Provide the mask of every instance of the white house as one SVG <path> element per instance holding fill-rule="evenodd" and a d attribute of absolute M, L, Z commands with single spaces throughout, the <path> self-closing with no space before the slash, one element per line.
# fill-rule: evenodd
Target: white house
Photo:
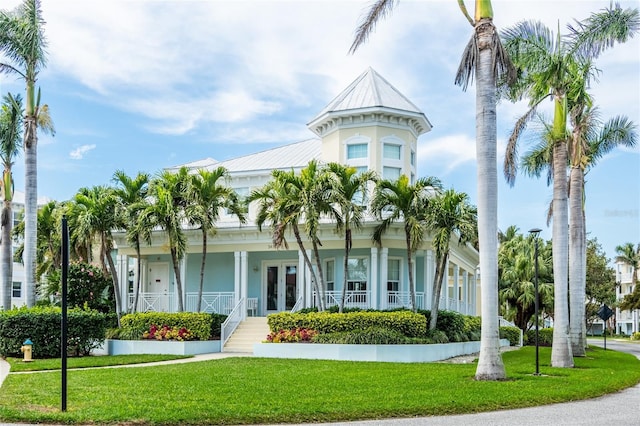
<path fill-rule="evenodd" d="M 432 129 L 431 124 L 423 112 L 373 69 L 369 68 L 326 106 L 307 126 L 316 137 L 263 151 L 222 161 L 207 158 L 183 165 L 193 169 L 224 167 L 230 171 L 232 186 L 239 195 L 245 195 L 269 181 L 273 169 L 300 171 L 314 158 L 322 163 L 337 162 L 354 166 L 363 170 L 374 170 L 384 178 L 394 179 L 405 173 L 412 181 L 419 175 L 416 167 L 418 138 Z M 303 259 L 293 239 L 288 250 L 274 248 L 270 229 L 259 231 L 255 224 L 256 206 L 250 205 L 247 224 L 241 226 L 231 215 L 223 215 L 217 225 L 217 233 L 208 243 L 204 293 L 202 300 L 203 311 L 229 314 L 233 309 L 263 317 L 270 313 L 314 306 L 315 297 Z M 182 298 L 186 311 L 196 310 L 202 247 L 200 230 L 187 230 L 188 248 L 180 266 L 184 293 L 177 294 L 170 255 L 162 232 L 155 232 L 150 246 L 143 245 L 141 259 L 135 259 L 135 250 L 127 244 L 123 234 L 116 234 L 119 274 L 124 306 L 132 306 L 136 267 L 131 266 L 139 260 L 142 264 L 142 288 L 137 311 L 176 311 L 178 297 Z M 380 247 L 373 244 L 371 237 L 376 221 L 369 217 L 361 228 L 354 232 L 349 264 L 346 306 L 381 309 L 408 306 L 410 302 L 405 240 L 402 224 L 396 224 L 386 233 Z M 471 245 L 460 246 L 452 240 L 450 257 L 439 307 L 475 315 L 478 295 L 475 275 L 478 264 L 478 253 Z M 339 304 L 343 279 L 344 242 L 334 223 L 326 222 L 320 228 L 321 254 L 327 287 L 326 306 Z M 428 234 L 423 246 L 416 252 L 414 267 L 418 308 L 429 309 L 435 266 L 435 257 Z"/>
<path fill-rule="evenodd" d="M 616 264 L 617 283 L 616 290 L 616 298 L 619 302 L 627 295 L 632 293 L 634 289 L 632 283 L 632 278 L 633 270 L 632 266 L 626 263 L 617 261 Z M 620 308 L 616 308 L 616 332 L 619 334 L 631 335 L 632 333 L 640 331 L 639 324 L 639 310 L 628 311 L 621 311 Z"/>

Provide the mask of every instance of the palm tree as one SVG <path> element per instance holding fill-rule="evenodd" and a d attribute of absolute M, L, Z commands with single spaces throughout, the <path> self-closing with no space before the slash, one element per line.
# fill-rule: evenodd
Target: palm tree
<path fill-rule="evenodd" d="M 139 216 L 144 229 L 150 230 L 158 226 L 164 231 L 167 237 L 176 283 L 178 311 L 184 311 L 182 278 L 181 278 L 179 262 L 183 259 L 186 248 L 186 239 L 182 228 L 185 217 L 185 210 L 188 204 L 189 186 L 190 182 L 189 173 L 187 167 L 182 167 L 176 172 L 164 171 L 158 174 L 149 184 L 149 194 L 152 201 Z M 144 238 L 149 244 L 151 233 L 145 233 Z"/>
<path fill-rule="evenodd" d="M 0 158 L 4 167 L 0 184 L 0 190 L 2 194 L 2 216 L 0 223 L 2 230 L 0 237 L 2 248 L 2 301 L 3 309 L 11 309 L 11 286 L 13 282 L 13 258 L 11 254 L 11 231 L 13 227 L 13 174 L 11 170 L 14 159 L 20 151 L 22 141 L 20 136 L 22 111 L 22 100 L 19 95 L 14 97 L 10 93 L 4 96 L 0 114 Z"/>
<path fill-rule="evenodd" d="M 439 303 L 442 285 L 449 256 L 451 238 L 455 236 L 459 244 L 465 244 L 474 240 L 477 234 L 477 211 L 475 207 L 469 204 L 467 193 L 457 192 L 453 189 L 449 189 L 428 200 L 425 210 L 427 214 L 427 225 L 433 236 L 432 243 L 435 249 L 436 259 L 436 267 L 433 285 L 429 330 L 435 330 L 437 321 Z"/>
<path fill-rule="evenodd" d="M 129 177 L 123 170 L 119 170 L 114 173 L 113 179 L 118 186 L 114 189 L 114 193 L 117 198 L 118 206 L 118 213 L 120 224 L 125 230 L 126 234 L 127 242 L 135 248 L 137 261 L 137 270 L 135 287 L 134 292 L 134 299 L 131 309 L 132 314 L 136 312 L 140 290 L 141 282 L 141 235 L 150 233 L 152 229 L 141 229 L 145 224 L 139 220 L 140 214 L 148 205 L 147 197 L 149 178 L 149 174 L 139 172 L 135 178 Z"/>
<path fill-rule="evenodd" d="M 46 64 L 46 40 L 44 34 L 44 25 L 39 0 L 26 0 L 13 11 L 0 11 L 0 52 L 8 61 L 0 63 L 0 72 L 15 73 L 26 83 L 26 99 L 24 123 L 25 187 L 25 243 L 24 258 L 27 302 L 27 306 L 35 306 L 37 231 L 37 131 L 39 124 L 43 131 L 53 133 L 53 126 L 50 120 L 44 120 L 48 115 L 48 105 L 40 105 L 40 91 L 36 92 L 35 85 L 40 71 Z"/>
<path fill-rule="evenodd" d="M 246 222 L 244 206 L 233 189 L 220 183 L 221 179 L 228 178 L 228 171 L 223 167 L 219 167 L 211 171 L 203 169 L 199 170 L 197 174 L 191 175 L 190 190 L 189 196 L 190 201 L 186 209 L 186 215 L 190 224 L 198 226 L 202 233 L 202 256 L 198 297 L 197 312 L 201 311 L 202 298 L 207 249 L 207 235 L 215 233 L 215 225 L 219 218 L 221 209 L 226 209 L 232 214 L 238 217 L 241 223 Z"/>
<path fill-rule="evenodd" d="M 522 22 L 504 32 L 504 43 L 511 59 L 518 66 L 520 78 L 507 94 L 513 100 L 528 97 L 530 110 L 517 121 L 509 141 L 505 158 L 505 177 L 513 185 L 517 169 L 516 144 L 528 121 L 535 116 L 537 108 L 542 101 L 550 97 L 554 98 L 554 118 L 551 130 L 553 169 L 553 213 L 554 299 L 554 332 L 551 361 L 553 367 L 573 367 L 573 359 L 569 336 L 568 293 L 568 193 L 566 171 L 568 160 L 568 144 L 567 117 L 570 107 L 568 100 L 582 95 L 592 76 L 591 63 L 605 49 L 617 42 L 624 42 L 636 32 L 639 25 L 638 10 L 622 10 L 618 5 L 593 15 L 589 19 L 578 23 L 577 28 L 570 27 L 569 37 L 556 36 L 540 22 Z"/>
<path fill-rule="evenodd" d="M 344 232 L 344 252 L 343 277 L 342 293 L 339 308 L 339 313 L 343 312 L 346 295 L 347 285 L 349 256 L 352 245 L 352 228 L 358 228 L 361 226 L 367 200 L 366 196 L 369 182 L 376 182 L 375 173 L 372 171 L 367 171 L 363 173 L 359 173 L 355 167 L 346 166 L 338 163 L 329 163 L 327 166 L 328 171 L 334 175 L 335 181 L 335 185 L 333 189 L 332 198 L 334 202 L 340 210 L 341 222 L 338 222 L 338 229 Z"/>
<path fill-rule="evenodd" d="M 463 54 L 455 80 L 465 90 L 475 74 L 476 82 L 476 139 L 478 202 L 478 228 L 480 267 L 482 275 L 482 327 L 480 356 L 476 373 L 476 380 L 496 380 L 505 379 L 506 375 L 499 348 L 498 306 L 497 243 L 497 168 L 496 163 L 497 153 L 496 82 L 503 78 L 510 83 L 513 79 L 513 69 L 500 41 L 497 30 L 493 23 L 493 12 L 491 0 L 475 0 L 475 14 L 473 19 L 469 14 L 463 0 L 458 0 L 458 4 L 463 15 L 475 30 Z M 385 17 L 395 4 L 395 0 L 377 0 L 371 7 L 358 28 L 350 51 L 354 52 L 366 40 L 380 18 Z"/>
<path fill-rule="evenodd" d="M 628 242 L 623 245 L 616 246 L 615 250 L 617 254 L 616 258 L 616 262 L 622 262 L 630 266 L 631 266 L 631 284 L 633 288 L 632 294 L 625 296 L 620 306 L 620 310 L 627 310 L 640 309 L 640 290 L 638 289 L 637 280 L 638 271 L 640 267 L 640 244 L 634 247 L 633 243 Z"/>
<path fill-rule="evenodd" d="M 410 295 L 411 299 L 411 308 L 415 313 L 417 309 L 413 269 L 413 254 L 421 246 L 428 228 L 426 222 L 425 212 L 430 200 L 441 187 L 440 181 L 435 177 L 419 178 L 412 186 L 407 175 L 401 175 L 396 181 L 382 180 L 377 183 L 371 204 L 372 213 L 381 221 L 374 229 L 373 240 L 376 244 L 381 245 L 383 236 L 393 223 L 402 221 L 405 235 Z"/>
<path fill-rule="evenodd" d="M 2 306 L 6 310 L 11 308 L 11 294 L 13 278 L 12 239 L 13 215 L 12 206 L 14 185 L 12 171 L 12 167 L 21 147 L 22 106 L 20 95 L 14 96 L 8 94 L 3 97 L 3 104 L 0 110 L 0 158 L 4 166 L 2 182 L 0 184 L 0 188 L 3 204 L 0 222 L 2 232 L 0 237 L 2 266 Z"/>
<path fill-rule="evenodd" d="M 120 293 L 119 281 L 112 254 L 114 248 L 112 231 L 118 227 L 117 202 L 113 188 L 105 186 L 95 186 L 90 188 L 81 188 L 73 199 L 73 206 L 69 211 L 74 217 L 74 223 L 73 234 L 87 236 L 92 239 L 98 238 L 100 246 L 100 262 L 103 272 L 109 271 L 112 280 L 115 302 L 115 308 L 119 327 L 122 310 L 121 305 L 122 299 Z"/>

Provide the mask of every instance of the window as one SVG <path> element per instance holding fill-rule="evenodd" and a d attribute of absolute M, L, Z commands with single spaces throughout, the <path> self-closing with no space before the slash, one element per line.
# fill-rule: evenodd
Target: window
<path fill-rule="evenodd" d="M 413 151 L 411 151 L 410 156 L 410 162 L 411 166 L 415 166 L 415 152 Z"/>
<path fill-rule="evenodd" d="M 335 287 L 335 260 L 327 260 L 325 263 L 324 274 L 325 272 L 325 277 L 326 291 L 330 291 L 330 292 L 334 291 Z"/>
<path fill-rule="evenodd" d="M 368 259 L 364 258 L 350 258 L 348 262 L 347 281 L 347 289 L 350 291 L 367 291 L 368 262 Z"/>
<path fill-rule="evenodd" d="M 383 166 L 383 179 L 394 181 L 398 179 L 400 177 L 401 173 L 401 169 L 396 167 L 389 167 L 385 166 L 384 168 Z"/>
<path fill-rule="evenodd" d="M 24 211 L 22 210 L 18 210 L 20 211 L 13 211 L 13 226 L 14 228 L 19 225 L 22 221 L 24 217 Z"/>
<path fill-rule="evenodd" d="M 411 173 L 410 178 L 410 183 L 411 185 L 415 184 L 415 174 L 413 173 Z"/>
<path fill-rule="evenodd" d="M 244 203 L 246 199 L 250 194 L 249 188 L 247 187 L 241 187 L 237 188 L 233 188 L 233 189 L 236 193 L 238 197 L 238 201 L 241 203 Z M 225 211 L 226 215 L 231 215 L 233 214 L 231 210 L 227 208 Z"/>
<path fill-rule="evenodd" d="M 388 144 L 386 142 L 383 146 L 383 157 L 387 159 L 400 160 L 401 158 L 401 147 L 400 145 Z"/>
<path fill-rule="evenodd" d="M 400 259 L 389 259 L 388 262 L 387 285 L 387 290 L 391 292 L 395 292 L 399 291 L 400 277 Z"/>
<path fill-rule="evenodd" d="M 15 298 L 19 298 L 21 297 L 21 293 L 22 283 L 20 282 L 13 282 L 12 285 L 12 297 Z"/>
<path fill-rule="evenodd" d="M 368 145 L 365 143 L 361 144 L 353 144 L 347 145 L 347 160 L 353 159 L 364 158 L 368 158 Z"/>

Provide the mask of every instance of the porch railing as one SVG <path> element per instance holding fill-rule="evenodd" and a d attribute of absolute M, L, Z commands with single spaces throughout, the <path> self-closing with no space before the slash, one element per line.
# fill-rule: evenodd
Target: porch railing
<path fill-rule="evenodd" d="M 370 306 L 369 302 L 370 300 L 370 291 L 347 291 L 345 296 L 344 305 L 345 308 L 353 308 L 368 309 Z M 342 298 L 342 291 L 326 291 L 324 297 L 325 307 L 335 306 L 339 306 Z M 318 304 L 318 297 L 314 291 L 314 300 L 316 307 Z"/>
<path fill-rule="evenodd" d="M 387 309 L 407 308 L 411 309 L 411 293 L 406 291 L 388 291 L 387 294 Z M 424 292 L 416 292 L 416 305 L 417 309 L 425 309 L 425 296 Z"/>
<path fill-rule="evenodd" d="M 171 312 L 175 311 L 176 301 L 172 293 L 159 293 L 141 292 L 138 296 L 138 300 L 136 308 L 136 312 Z M 129 301 L 128 306 L 131 310 L 134 304 L 135 298 L 135 294 L 129 294 Z"/>
<path fill-rule="evenodd" d="M 224 346 L 226 342 L 233 333 L 238 326 L 246 316 L 246 299 L 242 297 L 228 315 L 227 319 L 223 323 L 221 326 L 221 351 L 224 352 Z"/>
<path fill-rule="evenodd" d="M 227 315 L 234 308 L 234 292 L 203 292 L 201 302 L 201 312 L 223 314 Z M 186 311 L 197 312 L 198 293 L 188 292 L 186 298 L 186 304 L 185 309 Z"/>
<path fill-rule="evenodd" d="M 303 296 L 300 296 L 293 307 L 290 312 L 293 313 L 294 313 L 301 310 L 304 306 Z"/>

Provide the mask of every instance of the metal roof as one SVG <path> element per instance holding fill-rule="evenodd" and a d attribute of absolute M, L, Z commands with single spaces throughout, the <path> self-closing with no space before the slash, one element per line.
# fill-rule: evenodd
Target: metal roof
<path fill-rule="evenodd" d="M 370 67 L 354 81 L 342 92 L 331 101 L 311 122 L 330 112 L 344 111 L 375 107 L 385 107 L 420 114 L 424 113 L 372 68 Z"/>
<path fill-rule="evenodd" d="M 310 139 L 282 146 L 276 147 L 263 151 L 219 162 L 208 167 L 212 168 L 221 166 L 233 173 L 265 170 L 282 169 L 301 168 L 307 166 L 312 159 L 320 159 L 321 153 L 321 141 L 318 139 Z"/>

